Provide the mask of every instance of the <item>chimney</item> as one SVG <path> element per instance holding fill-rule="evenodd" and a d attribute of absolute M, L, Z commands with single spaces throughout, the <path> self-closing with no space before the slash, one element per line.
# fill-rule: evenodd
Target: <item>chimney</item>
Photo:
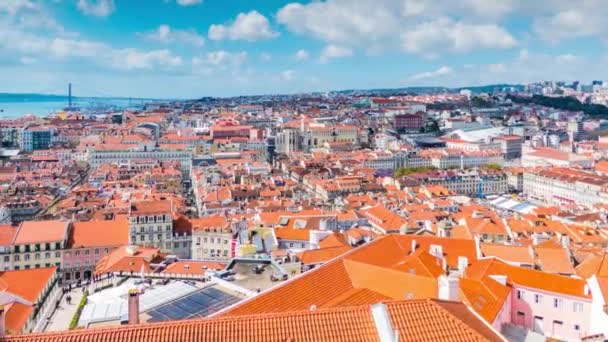
<path fill-rule="evenodd" d="M 397 332 L 393 328 L 390 316 L 386 306 L 384 303 L 378 303 L 371 306 L 371 312 L 372 316 L 378 335 L 380 341 L 385 342 L 398 342 L 399 338 Z"/>
<path fill-rule="evenodd" d="M 5 307 L 6 306 L 2 305 L 0 307 L 0 339 L 3 339 L 5 336 L 6 328 L 6 323 L 5 325 L 6 316 Z"/>
<path fill-rule="evenodd" d="M 138 289 L 132 289 L 128 291 L 128 324 L 139 324 L 139 296 L 140 294 Z"/>
<path fill-rule="evenodd" d="M 449 277 L 442 274 L 438 279 L 438 298 L 442 300 L 457 301 L 461 300 L 460 299 L 459 277 Z"/>

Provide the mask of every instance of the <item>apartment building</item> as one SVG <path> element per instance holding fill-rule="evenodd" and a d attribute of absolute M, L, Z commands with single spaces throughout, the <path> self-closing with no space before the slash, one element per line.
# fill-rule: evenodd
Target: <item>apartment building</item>
<path fill-rule="evenodd" d="M 171 252 L 173 247 L 173 215 L 174 209 L 171 200 L 145 200 L 143 201 L 135 201 L 131 203 L 129 211 L 129 245 L 138 245 L 158 248 L 164 252 Z"/>
<path fill-rule="evenodd" d="M 235 253 L 235 244 L 233 240 L 233 234 L 231 225 L 224 216 L 211 216 L 192 220 L 192 250 L 191 254 L 193 259 L 198 260 L 216 260 L 227 261 L 234 257 Z"/>
<path fill-rule="evenodd" d="M 544 169 L 529 169 L 523 172 L 523 192 L 532 199 L 551 205 L 574 206 L 580 206 L 591 208 L 597 203 L 602 202 L 601 194 L 603 189 L 608 183 L 608 177 L 601 176 L 588 172 L 565 168 L 556 168 Z"/>
<path fill-rule="evenodd" d="M 101 165 L 110 164 L 128 164 L 139 161 L 147 161 L 152 160 L 161 162 L 178 162 L 183 173 L 189 173 L 192 165 L 192 152 L 184 150 L 166 150 L 162 149 L 149 151 L 148 150 L 136 151 L 124 149 L 118 150 L 92 150 L 88 152 L 88 161 L 92 168 L 96 168 Z"/>
<path fill-rule="evenodd" d="M 95 272 L 95 268 L 101 259 L 107 255 L 115 248 L 128 244 L 129 236 L 129 221 L 125 218 L 111 220 L 95 220 L 79 222 L 74 222 L 70 232 L 68 242 L 62 256 L 62 273 L 64 282 L 69 282 L 81 280 L 88 280 Z"/>
<path fill-rule="evenodd" d="M 420 183 L 426 185 L 440 185 L 445 187 L 456 194 L 465 195 L 475 197 L 479 194 L 480 190 L 483 195 L 487 195 L 502 194 L 508 191 L 509 187 L 507 174 L 503 172 L 499 171 L 476 169 L 471 170 L 441 171 L 432 171 L 411 175 L 410 178 L 415 180 Z"/>
<path fill-rule="evenodd" d="M 10 263 L 6 264 L 6 255 L 4 267 L 8 265 L 10 270 L 30 269 L 48 267 L 61 267 L 61 260 L 62 250 L 65 248 L 71 227 L 70 223 L 66 221 L 51 220 L 53 221 L 25 221 L 19 226 L 12 243 L 10 257 Z"/>

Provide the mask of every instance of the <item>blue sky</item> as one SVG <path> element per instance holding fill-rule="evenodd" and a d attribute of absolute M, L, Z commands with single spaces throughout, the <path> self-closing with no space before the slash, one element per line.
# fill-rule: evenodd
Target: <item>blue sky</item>
<path fill-rule="evenodd" d="M 524 83 L 549 79 L 589 81 L 606 78 L 606 40 L 602 37 L 608 27 L 608 7 L 600 0 L 569 1 L 563 0 L 526 1 L 522 0 L 336 0 L 314 1 L 252 0 L 0 0 L 0 92 L 26 92 L 63 93 L 68 82 L 73 82 L 76 95 L 179 98 L 321 91 L 338 89 L 393 87 L 429 85 L 461 86 L 508 82 Z"/>

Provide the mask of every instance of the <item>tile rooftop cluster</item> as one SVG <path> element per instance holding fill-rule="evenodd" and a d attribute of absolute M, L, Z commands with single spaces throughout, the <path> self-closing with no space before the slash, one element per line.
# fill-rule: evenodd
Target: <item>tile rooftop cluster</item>
<path fill-rule="evenodd" d="M 605 122 L 577 113 L 511 101 L 506 94 L 477 95 L 457 93 L 381 96 L 335 94 L 154 103 L 143 109 L 103 113 L 73 112 L 0 121 L 3 147 L 0 157 L 0 286 L 7 341 L 139 341 L 145 340 L 336 341 L 496 341 L 521 337 L 572 340 L 608 335 L 608 276 L 605 249 L 608 245 L 608 139 L 601 134 Z M 177 320 L 152 324 L 116 282 L 108 290 L 132 309 L 127 327 L 115 319 L 100 325 L 79 321 L 76 331 L 45 332 L 66 287 L 88 286 L 102 279 L 138 280 L 143 290 L 171 281 L 222 287 L 236 295 L 231 303 L 200 303 L 200 319 L 180 320 L 178 315 L 171 316 L 171 303 L 162 303 L 164 314 Z M 490 104 L 483 107 L 472 106 L 472 95 Z M 87 305 L 101 305 L 91 298 Z"/>

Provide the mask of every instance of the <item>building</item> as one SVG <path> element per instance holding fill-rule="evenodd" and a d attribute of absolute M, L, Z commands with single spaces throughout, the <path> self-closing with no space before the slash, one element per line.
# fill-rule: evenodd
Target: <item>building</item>
<path fill-rule="evenodd" d="M 51 128 L 39 127 L 29 127 L 21 130 L 20 145 L 20 149 L 25 152 L 30 152 L 34 150 L 47 149 L 51 146 L 52 142 L 52 138 L 56 129 Z"/>
<path fill-rule="evenodd" d="M 508 191 L 509 187 L 506 172 L 481 169 L 473 169 L 470 170 L 431 171 L 408 176 L 421 184 L 428 185 L 440 185 L 445 187 L 451 191 L 457 194 L 475 197 L 479 195 L 492 195 L 503 194 Z"/>
<path fill-rule="evenodd" d="M 521 158 L 522 154 L 522 149 L 523 139 L 521 136 L 513 135 L 506 135 L 502 136 L 499 136 L 493 139 L 500 143 L 500 148 L 506 160 L 510 160 L 514 159 Z"/>
<path fill-rule="evenodd" d="M 497 331 L 487 325 L 468 307 L 461 303 L 433 299 L 425 300 L 413 300 L 401 299 L 384 303 L 357 305 L 350 307 L 312 308 L 307 310 L 282 312 L 264 315 L 243 315 L 239 317 L 197 319 L 193 320 L 134 325 L 122 327 L 99 329 L 84 329 L 67 332 L 56 332 L 32 335 L 12 336 L 4 339 L 8 342 L 23 342 L 27 341 L 46 342 L 89 341 L 106 342 L 115 341 L 144 342 L 149 341 L 151 336 L 160 341 L 228 341 L 259 342 L 272 340 L 281 341 L 316 341 L 320 342 L 341 341 L 393 341 L 410 340 L 435 342 L 446 341 L 476 341 L 501 342 L 506 340 Z"/>
<path fill-rule="evenodd" d="M 0 296 L 0 319 L 4 328 L 1 334 L 18 335 L 33 332 L 40 332 L 46 324 L 49 317 L 55 306 L 56 302 L 61 296 L 61 291 L 57 283 L 59 277 L 57 268 L 53 267 L 35 269 L 6 271 L 0 273 L 0 281 L 2 292 Z"/>
<path fill-rule="evenodd" d="M 299 131 L 295 129 L 291 128 L 286 128 L 281 131 L 277 133 L 276 140 L 276 153 L 288 154 L 299 150 Z"/>
<path fill-rule="evenodd" d="M 400 114 L 394 116 L 394 129 L 397 131 L 418 131 L 424 127 L 425 120 L 423 112 L 416 114 Z"/>
<path fill-rule="evenodd" d="M 183 173 L 189 173 L 192 165 L 192 152 L 183 150 L 162 150 L 164 149 L 149 151 L 136 151 L 124 149 L 110 150 L 102 150 L 96 149 L 88 152 L 88 161 L 92 168 L 96 168 L 102 165 L 110 164 L 127 165 L 134 162 L 141 161 L 149 161 L 151 160 L 161 162 L 178 162 Z"/>
<path fill-rule="evenodd" d="M 211 216 L 192 220 L 192 250 L 191 254 L 193 259 L 198 260 L 215 260 L 226 261 L 234 258 L 236 247 L 233 239 L 233 235 L 231 225 L 224 216 Z"/>
<path fill-rule="evenodd" d="M 608 183 L 608 177 L 601 176 L 588 172 L 565 168 L 553 167 L 555 168 L 529 169 L 523 172 L 523 190 L 524 194 L 534 200 L 550 205 L 569 206 L 567 207 L 580 206 L 591 208 L 603 200 L 601 196 L 602 190 Z"/>
<path fill-rule="evenodd" d="M 20 225 L 12 243 L 11 254 L 12 260 L 10 265 L 10 269 L 15 270 L 55 267 L 60 270 L 62 250 L 65 248 L 71 227 L 70 223 L 65 221 L 25 221 Z"/>
<path fill-rule="evenodd" d="M 63 281 L 67 283 L 82 280 L 88 280 L 95 272 L 95 268 L 101 259 L 108 254 L 115 248 L 128 244 L 129 240 L 129 221 L 125 218 L 111 220 L 97 220 L 78 222 L 73 222 L 67 245 L 62 255 L 62 267 Z"/>
<path fill-rule="evenodd" d="M 129 245 L 138 245 L 158 248 L 164 252 L 169 252 L 173 250 L 173 215 L 174 209 L 171 200 L 150 200 L 148 201 L 136 201 L 131 203 L 129 213 Z"/>

